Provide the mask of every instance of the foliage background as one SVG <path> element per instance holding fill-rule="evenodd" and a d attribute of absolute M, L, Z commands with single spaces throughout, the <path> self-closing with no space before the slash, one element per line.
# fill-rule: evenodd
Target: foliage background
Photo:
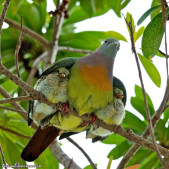
<path fill-rule="evenodd" d="M 126 107 L 126 116 L 122 124 L 123 127 L 127 129 L 131 129 L 140 136 L 148 124 L 146 118 L 142 94 L 139 85 L 137 70 L 136 65 L 133 64 L 134 58 L 132 55 L 130 44 L 130 40 L 124 20 L 120 14 L 122 8 L 124 8 L 123 12 L 125 16 L 127 12 L 132 13 L 134 19 L 135 25 L 142 14 L 151 7 L 151 0 L 149 3 L 141 2 L 145 4 L 143 8 L 136 2 L 128 0 L 125 1 L 121 0 L 89 0 L 83 1 L 71 0 L 69 7 L 69 18 L 65 20 L 63 26 L 59 40 L 59 45 L 88 50 L 94 50 L 100 46 L 101 41 L 109 37 L 114 37 L 121 40 L 121 48 L 116 61 L 114 71 L 115 75 L 121 79 L 126 86 L 128 93 L 128 103 Z M 53 19 L 46 11 L 47 5 L 47 1 L 34 1 L 34 3 L 30 3 L 25 0 L 18 1 L 12 1 L 6 17 L 18 22 L 20 22 L 20 16 L 23 16 L 23 25 L 37 32 L 50 41 L 52 36 Z M 146 89 L 150 95 L 148 101 L 151 114 L 153 114 L 155 110 L 159 105 L 163 94 L 166 83 L 165 77 L 165 61 L 164 57 L 147 55 L 153 60 L 153 63 L 146 58 L 141 56 L 143 64 L 148 70 L 148 74 L 142 68 Z M 106 147 L 108 158 L 112 155 L 115 160 L 123 156 L 133 144 L 120 136 L 113 134 L 102 143 L 98 143 L 92 146 L 90 150 L 86 148 L 91 156 L 98 165 L 100 169 L 102 165 L 106 155 L 102 156 L 102 149 L 98 151 L 98 147 Z M 22 42 L 22 46 L 19 55 L 19 63 L 22 80 L 26 81 L 34 61 L 44 50 L 38 42 L 27 36 L 25 36 Z M 25 164 L 25 162 L 20 158 L 20 154 L 23 148 L 28 141 L 15 135 L 0 129 L 0 141 L 7 163 L 11 165 L 16 163 Z M 20 33 L 11 27 L 8 27 L 2 31 L 2 56 L 4 65 L 15 74 L 16 70 L 14 63 L 14 55 L 17 41 Z M 32 136 L 33 130 L 27 126 L 27 122 L 17 113 L 1 109 L 0 117 L 0 126 L 4 127 L 28 136 Z M 141 148 L 132 159 L 129 163 L 128 166 L 135 164 L 141 164 L 140 168 L 157 168 L 161 166 L 155 153 L 143 148 Z M 82 31 L 85 30 L 91 29 L 88 23 L 79 23 L 77 31 L 75 28 L 75 24 L 83 20 L 104 14 L 110 10 L 113 10 L 111 16 L 108 20 L 112 26 L 108 31 Z M 168 148 L 169 144 L 168 109 L 167 109 L 155 129 L 155 133 L 158 143 Z M 58 163 L 49 150 L 46 150 L 39 159 L 35 161 L 35 164 L 39 164 L 43 166 L 42 168 L 56 168 Z M 9 92 L 13 96 L 21 95 L 21 90 L 13 83 L 2 75 L 0 75 L 0 83 L 3 88 Z M 59 51 L 58 54 L 57 59 L 65 57 L 79 57 L 84 56 L 84 54 L 65 51 Z M 146 27 L 150 20 L 149 18 L 140 25 L 135 27 L 136 32 L 134 36 L 138 37 L 142 36 L 143 31 L 142 26 Z M 90 141 L 84 141 L 84 134 L 73 137 L 82 147 L 86 145 L 89 147 Z M 71 155 L 76 148 L 64 141 L 63 140 L 63 149 Z M 42 62 L 39 68 L 39 72 L 33 80 L 31 85 L 33 86 L 42 70 L 44 63 Z M 142 37 L 136 42 L 138 52 L 142 54 L 141 45 Z M 160 0 L 152 0 L 152 6 L 159 5 Z M 75 154 L 73 158 L 81 167 L 81 162 L 78 161 L 77 154 Z M 21 105 L 27 110 L 27 102 L 22 102 Z M 151 17 L 158 14 L 160 12 L 160 8 L 158 8 Z M 102 159 L 94 158 L 97 154 L 102 157 Z M 100 25 L 105 23 L 100 19 Z M 11 104 L 5 104 L 5 106 L 11 107 Z M 130 2 L 128 6 L 123 5 L 128 2 Z M 164 44 L 160 49 L 164 51 Z M 157 70 L 151 65 L 154 64 L 157 68 Z M 160 67 L 160 62 L 164 66 Z M 152 37 L 149 34 L 147 38 Z M 64 148 L 66 144 L 70 145 Z M 3 163 L 0 159 L 0 165 Z M 82 140 L 78 138 L 82 136 Z M 1 100 L 4 97 L 0 96 Z M 81 28 L 85 26 L 85 29 Z M 153 79 L 153 82 L 149 79 Z"/>

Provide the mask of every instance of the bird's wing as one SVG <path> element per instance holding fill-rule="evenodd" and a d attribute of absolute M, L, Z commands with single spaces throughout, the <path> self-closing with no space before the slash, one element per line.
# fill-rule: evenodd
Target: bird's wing
<path fill-rule="evenodd" d="M 47 75 L 53 72 L 60 67 L 64 67 L 68 69 L 70 69 L 75 62 L 75 60 L 78 58 L 64 58 L 60 60 L 55 63 L 50 67 L 42 73 L 40 77 L 45 76 L 43 75 Z"/>

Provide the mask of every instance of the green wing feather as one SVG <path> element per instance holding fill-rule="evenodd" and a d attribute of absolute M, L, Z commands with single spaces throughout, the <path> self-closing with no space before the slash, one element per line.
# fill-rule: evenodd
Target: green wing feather
<path fill-rule="evenodd" d="M 70 69 L 73 65 L 75 62 L 76 59 L 77 61 L 77 58 L 71 58 L 73 57 L 69 58 L 65 58 L 61 59 L 56 62 L 50 67 L 42 73 L 40 77 L 45 76 L 43 75 L 47 75 L 53 72 L 60 67 L 64 67 L 68 69 Z"/>

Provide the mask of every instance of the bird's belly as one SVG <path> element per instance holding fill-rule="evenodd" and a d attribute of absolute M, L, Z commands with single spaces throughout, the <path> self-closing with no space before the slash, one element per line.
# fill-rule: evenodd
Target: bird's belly
<path fill-rule="evenodd" d="M 64 131 L 69 132 L 67 131 L 76 132 L 80 132 L 86 129 L 87 126 L 82 126 L 80 125 L 84 122 L 83 121 L 82 119 L 70 114 L 69 112 L 68 114 L 63 116 L 59 113 L 58 113 L 54 116 L 53 116 L 49 123 L 49 125 L 55 126 L 56 127 L 60 129 L 64 132 Z"/>
<path fill-rule="evenodd" d="M 109 84 L 107 86 L 107 83 L 104 87 L 105 82 L 102 83 L 102 81 L 97 81 L 97 78 L 93 77 L 92 83 L 86 79 L 82 78 L 80 73 L 77 73 L 77 71 L 76 67 L 73 67 L 71 70 L 70 76 L 68 84 L 68 101 L 71 108 L 75 108 L 79 114 L 80 115 L 92 113 L 98 109 L 103 108 L 109 103 L 113 102 L 112 85 L 111 83 L 111 88 Z M 97 85 L 97 83 L 99 84 L 100 82 L 100 85 Z"/>

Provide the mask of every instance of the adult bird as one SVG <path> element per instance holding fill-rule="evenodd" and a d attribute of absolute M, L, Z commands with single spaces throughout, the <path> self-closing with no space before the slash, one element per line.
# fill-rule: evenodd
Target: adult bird
<path fill-rule="evenodd" d="M 51 96 L 49 84 L 55 85 L 54 79 L 51 77 L 48 85 L 43 85 L 43 79 L 41 85 L 43 89 L 39 89 L 48 99 L 50 101 L 54 103 L 62 103 L 63 111 L 65 115 L 68 104 L 71 110 L 75 109 L 79 114 L 80 116 L 84 114 L 90 114 L 100 109 L 105 108 L 108 104 L 113 103 L 113 76 L 112 78 L 114 60 L 118 51 L 120 46 L 119 42 L 115 39 L 109 38 L 94 52 L 90 54 L 85 57 L 79 58 L 65 58 L 56 62 L 55 64 L 42 73 L 41 78 L 45 78 L 57 72 L 61 75 L 58 71 L 62 71 L 61 67 L 69 70 L 69 73 L 67 82 L 67 86 L 65 94 L 65 99 L 59 97 L 55 98 L 58 94 Z M 43 151 L 55 138 L 60 132 L 60 129 L 52 126 L 48 127 L 44 126 L 43 129 L 40 126 L 20 156 L 27 161 L 32 161 L 38 157 Z M 35 106 L 36 111 L 37 113 L 29 113 L 29 122 L 31 123 L 33 117 L 38 120 L 40 119 L 40 123 L 42 124 L 47 121 L 51 123 L 51 116 L 56 117 L 56 111 L 50 107 L 50 113 L 46 111 L 49 107 L 44 108 L 43 104 L 42 106 Z M 70 118 L 65 118 L 69 120 L 65 123 L 66 130 L 61 128 L 61 130 L 79 132 L 85 129 L 85 127 L 81 126 L 82 122 L 81 118 L 74 117 L 74 119 L 70 120 L 73 116 L 72 114 Z M 43 140 L 40 145 L 37 142 L 38 137 L 38 141 Z M 37 146 L 31 147 L 35 142 Z M 32 112 L 32 106 L 30 106 L 30 112 Z M 36 153 L 34 153 L 34 148 L 36 148 Z M 40 132 L 41 136 L 37 137 Z M 71 121 L 73 123 L 68 124 Z M 38 105 L 40 105 L 37 101 Z M 32 103 L 29 105 L 33 105 Z M 37 119 L 35 116 L 37 115 Z M 72 125 L 74 125 L 72 129 Z M 63 127 L 63 125 L 60 126 Z"/>

